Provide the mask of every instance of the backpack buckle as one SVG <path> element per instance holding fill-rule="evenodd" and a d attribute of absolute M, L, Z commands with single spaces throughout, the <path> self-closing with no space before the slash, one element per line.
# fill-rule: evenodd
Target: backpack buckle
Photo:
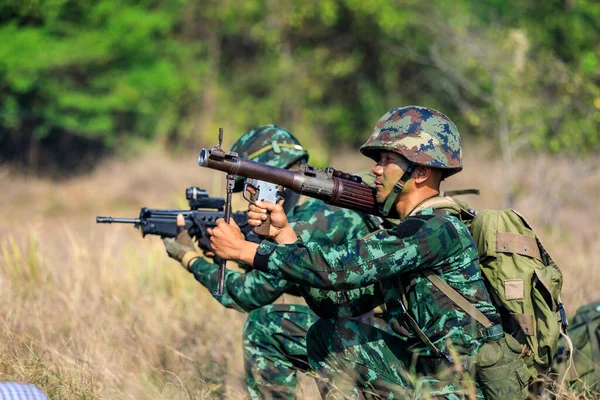
<path fill-rule="evenodd" d="M 559 303 L 558 306 L 561 323 L 565 331 L 568 326 L 568 321 L 566 315 L 566 313 L 564 307 L 562 303 Z"/>
<path fill-rule="evenodd" d="M 503 328 L 501 324 L 496 324 L 486 328 L 486 336 L 485 340 L 488 341 L 497 341 L 503 338 L 504 338 L 504 332 Z"/>

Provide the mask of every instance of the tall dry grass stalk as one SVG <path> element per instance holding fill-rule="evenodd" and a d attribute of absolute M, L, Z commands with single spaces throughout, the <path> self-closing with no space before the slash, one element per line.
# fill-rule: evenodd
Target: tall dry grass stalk
<path fill-rule="evenodd" d="M 137 160 L 107 162 L 90 175 L 62 182 L 25 177 L 3 166 L 0 170 L 0 379 L 32 382 L 40 386 L 54 399 L 106 398 L 115 399 L 171 399 L 244 398 L 241 331 L 245 316 L 237 312 L 223 309 L 194 278 L 166 256 L 162 243 L 155 237 L 144 238 L 130 226 L 95 225 L 95 215 L 136 216 L 143 205 L 161 208 L 185 208 L 184 189 L 191 184 L 205 188 L 213 195 L 220 195 L 224 175 L 196 167 L 196 153 L 175 159 L 158 153 L 150 153 Z M 593 270 L 598 262 L 600 212 L 593 202 L 600 191 L 600 174 L 585 163 L 579 164 L 556 158 L 518 160 L 515 168 L 523 172 L 516 207 L 529 217 L 565 274 L 564 300 L 571 313 L 580 305 L 598 299 L 598 279 Z M 482 151 L 476 154 L 470 147 L 465 171 L 446 183 L 444 189 L 474 187 L 482 189 L 482 195 L 465 197 L 476 208 L 502 207 L 501 163 Z M 370 162 L 363 157 L 349 153 L 336 156 L 331 165 L 346 170 L 370 169 Z M 303 398 L 315 397 L 314 383 L 304 377 Z M 236 207 L 245 208 L 243 201 L 236 199 Z"/>

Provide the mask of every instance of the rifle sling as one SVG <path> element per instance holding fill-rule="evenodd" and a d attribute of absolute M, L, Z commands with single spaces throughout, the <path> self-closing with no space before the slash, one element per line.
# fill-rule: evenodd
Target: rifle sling
<path fill-rule="evenodd" d="M 435 345 L 428 337 L 420 328 L 417 323 L 414 319 L 410 314 L 411 313 L 406 312 L 406 317 L 410 325 L 414 332 L 438 357 L 442 357 L 446 358 L 446 355 L 439 349 Z"/>
<path fill-rule="evenodd" d="M 401 308 L 410 326 L 414 333 L 418 336 L 420 340 L 428 346 L 434 353 L 438 357 L 442 357 L 448 359 L 448 356 L 435 346 L 435 345 L 420 328 L 417 323 L 415 319 L 411 316 L 405 305 L 405 295 L 404 286 L 401 280 L 398 278 L 398 284 L 401 294 L 401 298 L 397 300 L 398 304 Z M 383 292 L 383 286 L 380 281 L 380 285 Z M 393 331 L 395 326 L 392 326 Z"/>

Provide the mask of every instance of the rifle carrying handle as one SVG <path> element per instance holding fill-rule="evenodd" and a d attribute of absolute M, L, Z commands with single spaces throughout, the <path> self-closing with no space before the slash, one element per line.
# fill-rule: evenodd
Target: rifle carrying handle
<path fill-rule="evenodd" d="M 255 227 L 254 232 L 259 235 L 264 236 L 268 236 L 270 231 L 271 219 L 269 214 L 267 214 L 267 218 L 257 227 Z"/>

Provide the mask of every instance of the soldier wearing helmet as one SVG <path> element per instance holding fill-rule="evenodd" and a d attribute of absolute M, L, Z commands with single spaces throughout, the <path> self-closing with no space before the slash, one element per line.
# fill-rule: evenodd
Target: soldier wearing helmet
<path fill-rule="evenodd" d="M 459 134 L 455 125 L 447 116 L 433 109 L 422 107 L 413 106 L 399 108 L 391 110 L 380 118 L 367 142 L 360 149 L 361 153 L 377 162 L 381 161 L 382 155 L 385 159 L 402 160 L 403 168 L 403 173 L 396 182 L 385 181 L 387 186 L 381 187 L 382 180 L 376 181 L 377 187 L 377 199 L 381 206 L 382 213 L 386 215 L 392 210 L 392 206 L 399 200 L 400 194 L 406 182 L 412 175 L 417 167 L 429 167 L 434 177 L 435 190 L 439 191 L 439 182 L 443 179 L 452 175 L 462 170 L 462 153 Z M 383 200 L 382 191 L 389 192 Z M 377 163 L 373 171 L 381 170 Z"/>
<path fill-rule="evenodd" d="M 243 342 L 247 387 L 252 398 L 295 398 L 296 384 L 296 371 L 307 371 L 306 334 L 309 327 L 318 319 L 317 314 L 322 317 L 331 317 L 336 311 L 331 311 L 331 304 L 346 303 L 339 308 L 351 307 L 352 300 L 374 292 L 373 286 L 347 292 L 340 298 L 340 293 L 300 287 L 289 281 L 255 270 L 248 270 L 245 274 L 227 269 L 225 280 L 225 294 L 214 298 L 224 306 L 249 313 L 243 332 Z M 319 200 L 309 199 L 301 205 L 297 205 L 298 197 L 293 191 L 285 191 L 284 211 L 297 235 L 308 241 L 315 241 L 323 244 L 340 243 L 366 235 L 374 228 L 370 218 L 350 210 L 334 210 Z M 296 168 L 297 164 L 308 161 L 309 154 L 289 131 L 274 125 L 264 125 L 251 130 L 240 137 L 233 145 L 231 150 L 251 160 L 282 168 Z M 197 258 L 184 267 L 213 294 L 217 285 L 217 265 L 203 258 Z M 184 254 L 195 250 L 186 232 L 176 239 L 165 239 L 168 255 L 183 263 Z M 304 296 L 311 308 L 297 304 L 271 304 L 284 293 Z M 240 192 L 243 187 L 243 178 L 238 178 L 234 190 Z"/>
<path fill-rule="evenodd" d="M 302 285 L 329 290 L 348 290 L 373 285 L 377 288 L 374 296 L 363 296 L 358 310 L 383 306 L 389 329 L 382 329 L 351 319 L 320 319 L 309 330 L 307 342 L 310 364 L 331 384 L 321 392 L 325 396 L 401 398 L 426 397 L 459 399 L 472 393 L 484 398 L 477 382 L 467 379 L 474 356 L 485 341 L 498 340 L 499 336 L 476 321 L 454 304 L 434 282 L 441 281 L 456 291 L 497 326 L 501 322 L 483 281 L 478 261 L 478 250 L 467 228 L 459 217 L 460 209 L 452 202 L 439 200 L 440 181 L 462 170 L 460 138 L 457 128 L 448 117 L 438 111 L 426 107 L 410 106 L 392 109 L 378 121 L 370 137 L 360 150 L 376 162 L 371 171 L 375 174 L 376 196 L 382 214 L 401 217 L 401 223 L 394 228 L 381 230 L 360 239 L 329 246 L 299 240 L 282 217 L 281 207 L 264 202 L 250 208 L 250 223 L 258 224 L 266 210 L 271 212 L 272 221 L 277 221 L 278 232 L 272 242 L 250 243 L 243 240 L 232 226 L 220 220 L 210 241 L 218 256 L 254 264 L 255 268 Z"/>

